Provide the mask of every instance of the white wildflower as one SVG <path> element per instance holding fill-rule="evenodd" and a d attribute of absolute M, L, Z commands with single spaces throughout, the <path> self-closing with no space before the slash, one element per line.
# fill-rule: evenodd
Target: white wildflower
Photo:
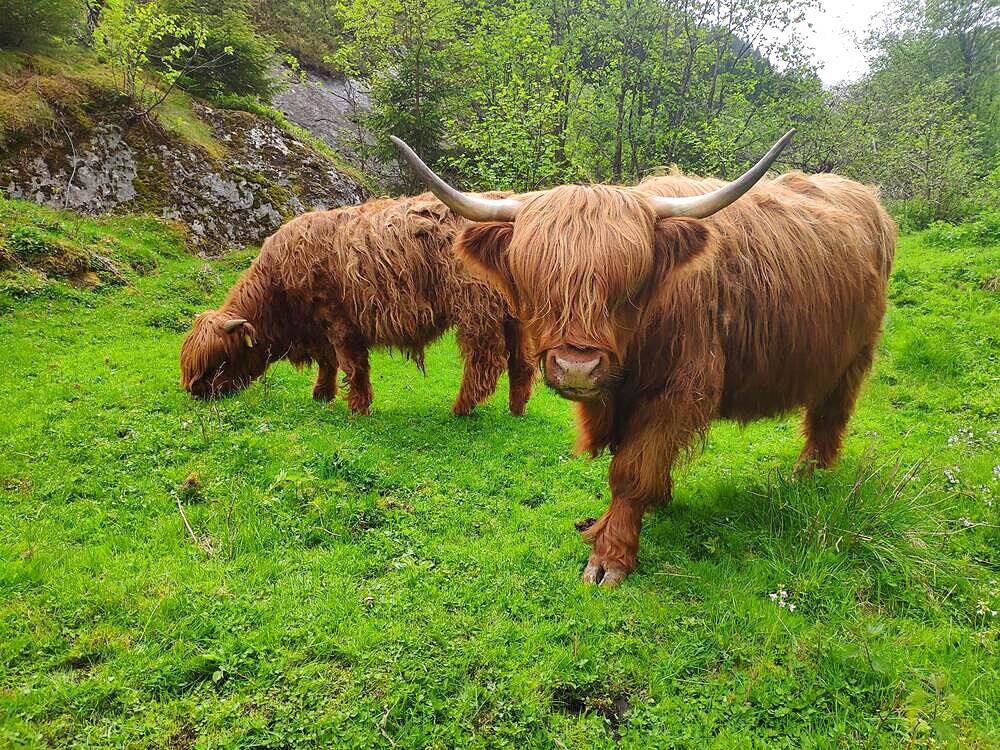
<path fill-rule="evenodd" d="M 977 603 L 976 614 L 980 616 L 986 616 L 987 614 L 991 617 L 997 617 L 997 610 L 991 608 L 990 604 L 984 600 L 978 600 Z"/>
<path fill-rule="evenodd" d="M 794 603 L 788 601 L 788 591 L 782 587 L 780 587 L 776 592 L 768 593 L 768 598 L 781 608 L 786 609 L 790 612 L 794 612 L 797 607 Z"/>

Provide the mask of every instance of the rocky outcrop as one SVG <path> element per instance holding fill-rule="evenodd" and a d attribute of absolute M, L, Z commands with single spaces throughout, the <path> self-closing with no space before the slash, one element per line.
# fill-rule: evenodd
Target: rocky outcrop
<path fill-rule="evenodd" d="M 282 89 L 273 96 L 272 104 L 284 114 L 289 121 L 307 130 L 346 158 L 355 166 L 382 184 L 394 184 L 400 182 L 398 165 L 379 162 L 365 153 L 366 148 L 374 145 L 374 138 L 364 125 L 364 118 L 371 112 L 367 87 L 355 78 L 337 78 L 308 71 L 300 73 L 289 71 L 286 67 L 274 70 L 275 77 L 282 81 Z"/>
<path fill-rule="evenodd" d="M 218 110 L 194 103 L 195 115 L 211 129 L 214 139 L 213 147 L 200 147 L 171 136 L 145 120 L 125 119 L 113 110 L 89 113 L 85 123 L 68 117 L 44 136 L 16 145 L 0 156 L 0 188 L 9 196 L 89 214 L 141 211 L 185 222 L 198 249 L 214 252 L 258 243 L 289 218 L 305 211 L 358 203 L 367 197 L 363 187 L 334 165 L 332 161 L 271 122 L 244 112 Z"/>

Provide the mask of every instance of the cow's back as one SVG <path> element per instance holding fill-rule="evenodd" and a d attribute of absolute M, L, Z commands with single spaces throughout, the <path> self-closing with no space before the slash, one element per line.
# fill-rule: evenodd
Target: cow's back
<path fill-rule="evenodd" d="M 468 307 L 495 315 L 503 303 L 497 294 L 467 273 L 451 250 L 452 240 L 465 223 L 429 193 L 409 198 L 372 200 L 358 206 L 306 213 L 285 224 L 265 242 L 257 262 L 268 265 L 272 277 L 279 279 L 290 309 L 305 320 L 321 312 L 331 319 L 316 322 L 327 326 L 336 318 L 347 317 L 370 341 L 416 353 L 456 322 L 457 308 Z"/>
<path fill-rule="evenodd" d="M 886 303 L 886 288 L 895 245 L 895 225 L 878 203 L 875 190 L 831 173 L 808 176 L 797 171 L 762 181 L 737 202 L 706 220 L 720 240 L 708 272 L 715 273 L 719 297 L 718 334 L 726 361 L 721 416 L 746 420 L 817 402 L 830 391 L 850 362 L 878 339 Z M 720 187 L 723 182 L 676 175 L 645 181 L 639 189 L 661 195 L 695 195 Z"/>

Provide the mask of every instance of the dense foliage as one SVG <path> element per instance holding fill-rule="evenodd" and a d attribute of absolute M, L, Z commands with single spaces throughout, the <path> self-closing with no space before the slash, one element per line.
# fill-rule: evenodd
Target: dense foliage
<path fill-rule="evenodd" d="M 164 9 L 185 18 L 198 18 L 205 31 L 202 54 L 182 75 L 181 85 L 194 93 L 213 98 L 228 94 L 268 96 L 275 88 L 272 72 L 276 45 L 273 39 L 259 33 L 248 17 L 248 7 L 245 0 L 164 0 Z"/>
<path fill-rule="evenodd" d="M 883 186 L 884 196 L 910 224 L 965 216 L 996 200 L 997 143 L 998 34 L 996 5 L 988 0 L 901 0 L 863 42 L 871 72 L 860 81 L 825 90 L 795 30 L 810 2 L 803 0 L 699 2 L 695 0 L 516 0 L 506 3 L 481 3 L 351 0 L 339 7 L 343 39 L 327 63 L 370 84 L 374 106 L 367 122 L 379 140 L 372 153 L 377 158 L 390 158 L 386 135 L 397 133 L 470 187 L 526 189 L 577 179 L 633 181 L 674 162 L 689 170 L 728 176 L 739 171 L 791 125 L 801 131 L 784 164 L 810 171 L 835 171 Z"/>
<path fill-rule="evenodd" d="M 13 45 L 35 43 L 38 36 L 76 36 L 99 46 L 116 8 L 127 5 L 129 24 L 141 16 L 171 21 L 173 32 L 161 27 L 134 52 L 146 62 L 133 83 L 145 83 L 149 74 L 220 102 L 257 98 L 266 104 L 276 85 L 273 75 L 277 49 L 295 56 L 305 66 L 354 77 L 368 90 L 356 147 L 362 169 L 384 174 L 379 165 L 396 159 L 387 136 L 400 135 L 437 166 L 468 187 L 523 190 L 576 180 L 634 181 L 673 163 L 693 172 L 730 176 L 738 172 L 791 125 L 800 132 L 781 165 L 812 171 L 836 171 L 882 187 L 886 200 L 906 226 L 922 226 L 936 219 L 961 219 L 999 201 L 1000 90 L 998 12 L 995 0 L 898 0 L 862 42 L 871 70 L 860 80 L 825 89 L 796 29 L 814 0 L 431 0 L 90 0 L 0 0 L 0 38 Z"/>
<path fill-rule="evenodd" d="M 0 0 L 0 49 L 11 47 L 16 48 L 33 48 L 48 41 L 71 33 L 76 22 L 80 20 L 82 6 L 78 3 L 70 0 Z"/>

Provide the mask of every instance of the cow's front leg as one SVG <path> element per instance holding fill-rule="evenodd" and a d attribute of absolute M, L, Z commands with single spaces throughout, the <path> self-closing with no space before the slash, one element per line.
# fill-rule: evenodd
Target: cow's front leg
<path fill-rule="evenodd" d="M 592 526 L 583 533 L 584 539 L 592 544 L 592 550 L 583 573 L 583 582 L 590 584 L 598 584 L 611 587 L 616 586 L 636 567 L 641 520 L 643 512 L 636 503 L 615 499 L 605 514 Z"/>
<path fill-rule="evenodd" d="M 602 517 L 583 533 L 583 538 L 593 546 L 583 576 L 584 583 L 615 587 L 636 567 L 640 533 L 643 513 L 669 500 L 671 484 L 670 467 L 677 451 L 676 445 L 660 431 L 666 428 L 662 425 L 655 429 L 637 431 L 627 442 L 620 446 L 611 463 L 609 475 L 612 498 L 609 508 Z"/>

